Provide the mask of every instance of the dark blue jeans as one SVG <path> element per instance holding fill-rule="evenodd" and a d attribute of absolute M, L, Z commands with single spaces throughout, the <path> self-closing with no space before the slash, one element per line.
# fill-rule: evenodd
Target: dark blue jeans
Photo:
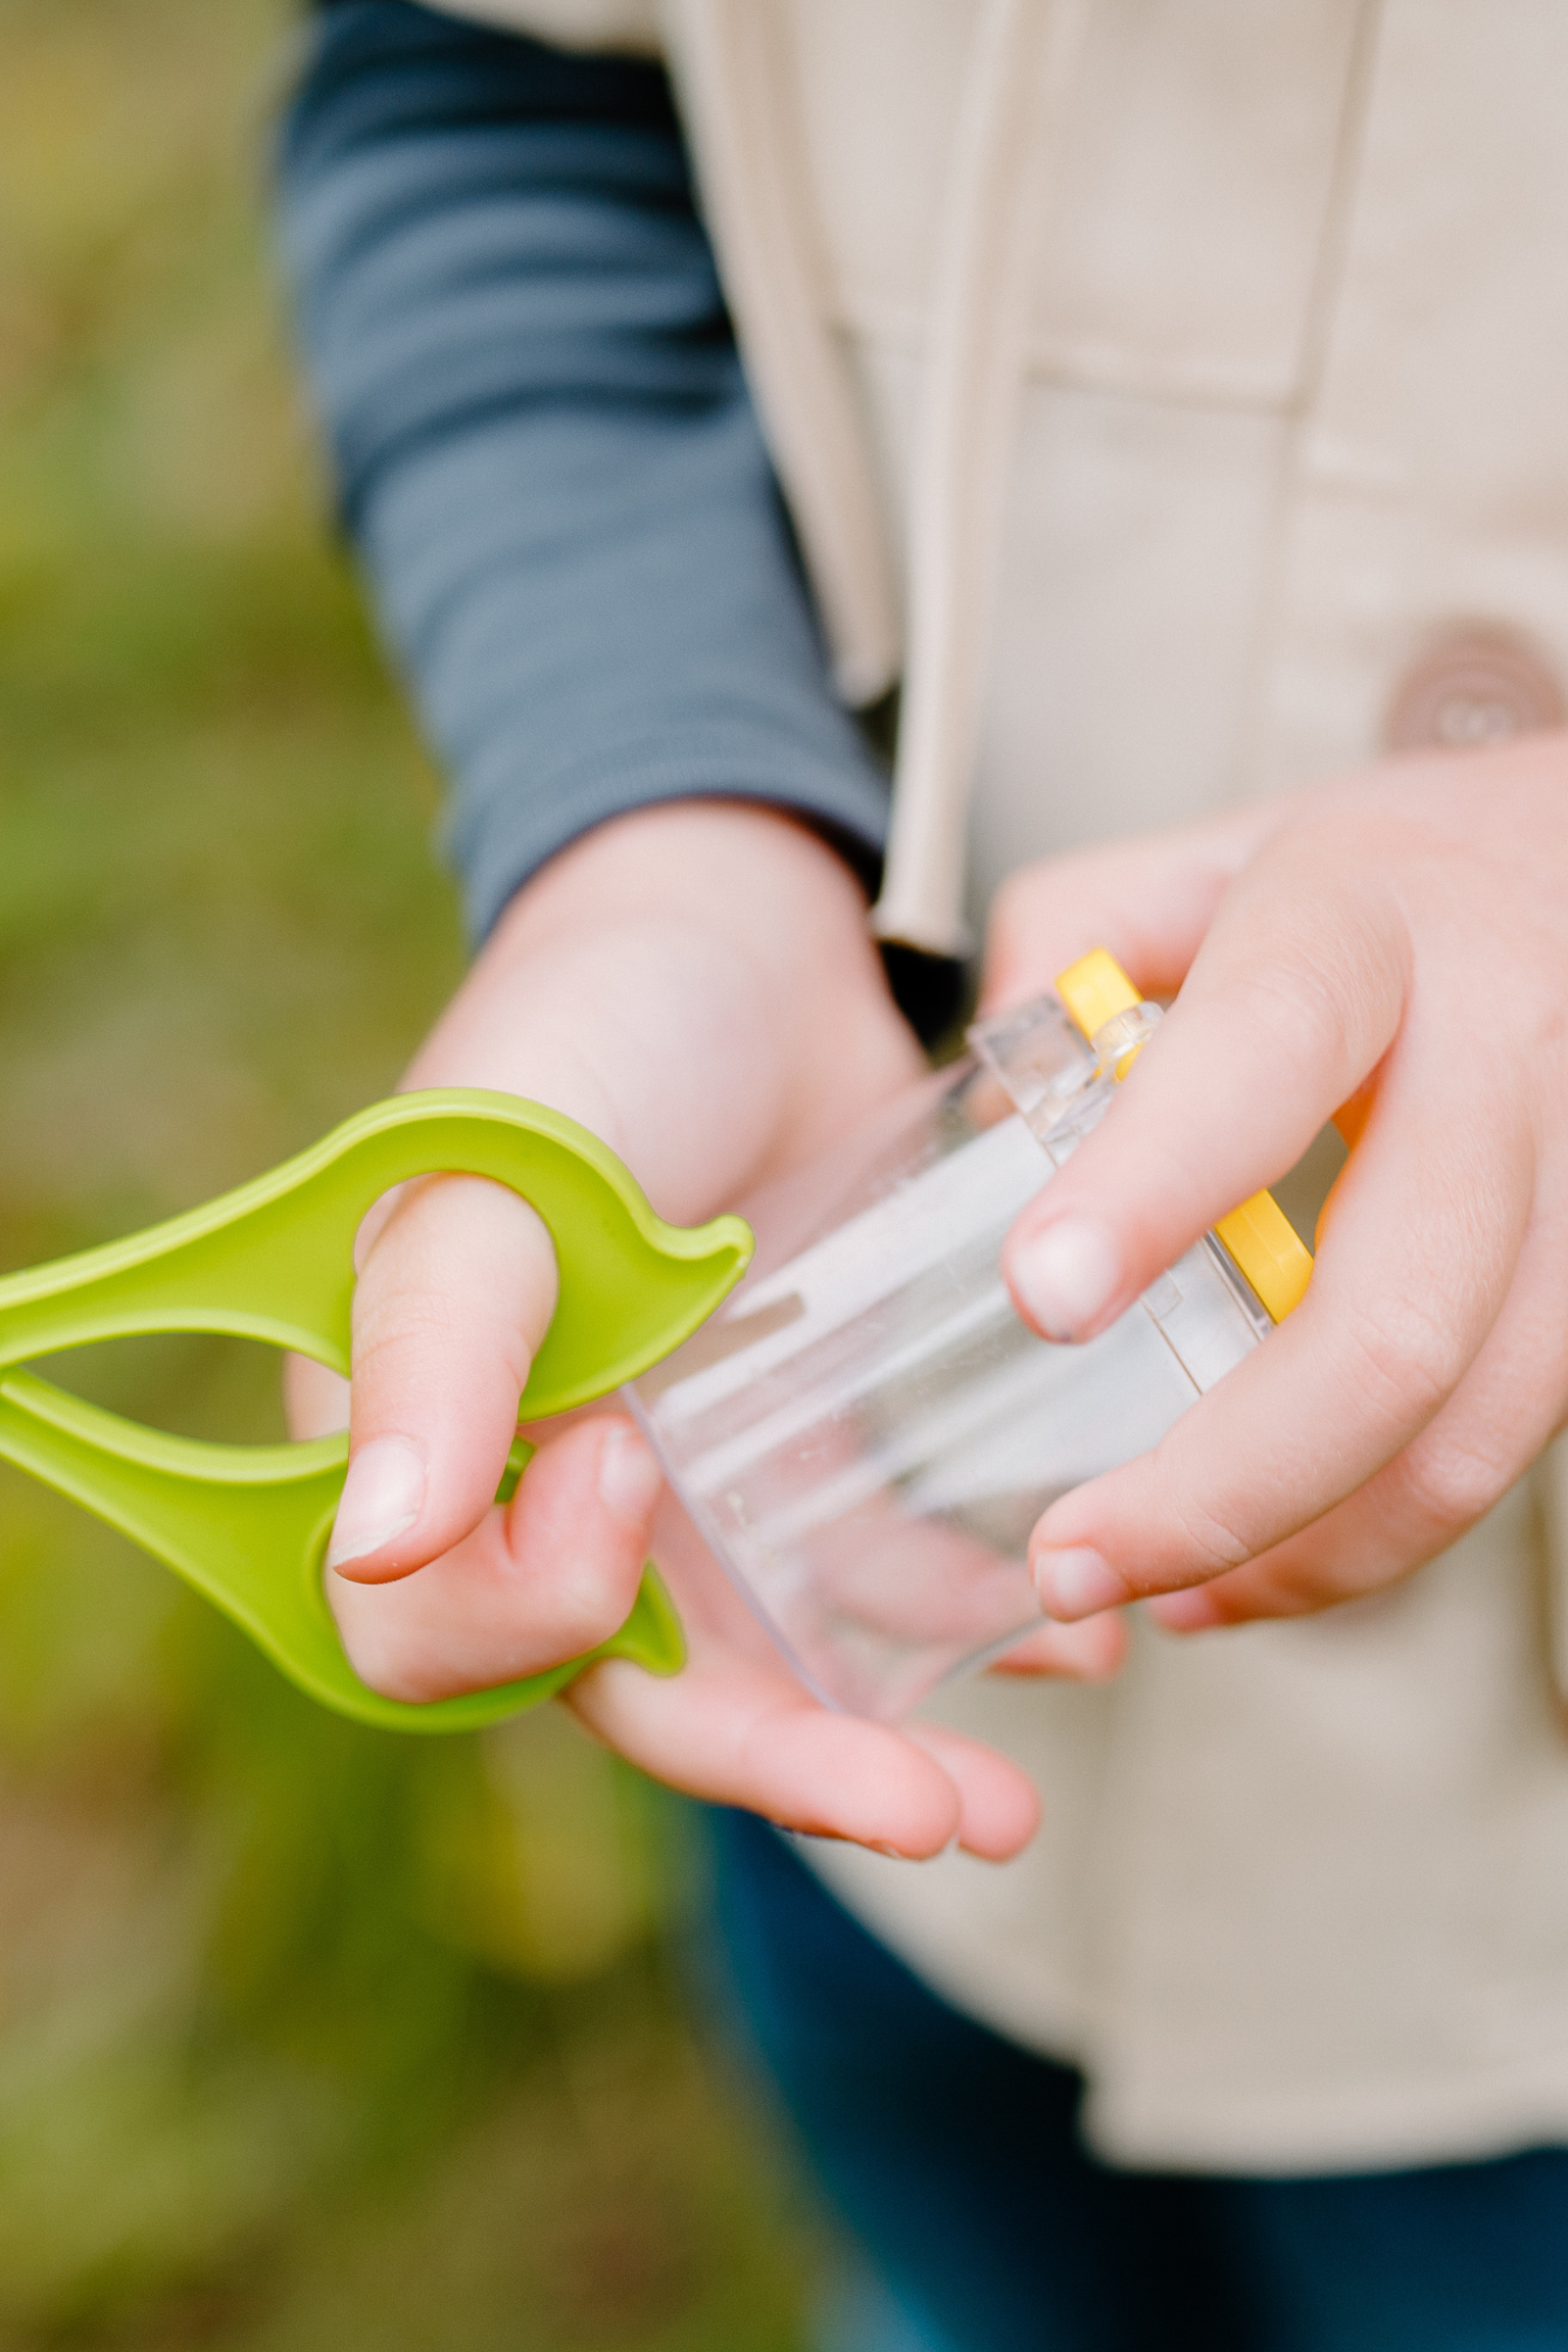
<path fill-rule="evenodd" d="M 943 2003 L 834 1901 L 777 1835 L 745 1815 L 714 1815 L 716 1918 L 730 1982 L 752 2038 L 777 2084 L 818 2180 L 908 2321 L 901 2341 L 968 2352 L 1568 2352 L 1568 2150 L 1556 2148 L 1419 2171 L 1282 2180 L 1117 2172 L 1093 2160 L 1076 2137 L 1079 2078 L 995 2035 Z M 855 2352 L 869 2352 L 870 2324 Z"/>

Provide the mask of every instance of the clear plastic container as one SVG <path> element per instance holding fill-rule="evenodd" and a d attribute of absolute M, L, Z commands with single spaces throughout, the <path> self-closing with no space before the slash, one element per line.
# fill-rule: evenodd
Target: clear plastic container
<path fill-rule="evenodd" d="M 1207 1234 L 1108 1331 L 1085 1346 L 1052 1346 L 1018 1319 L 1000 1273 L 1000 1250 L 1015 1217 L 1107 1109 L 1126 1062 L 1159 1014 L 1141 1004 L 1099 1030 L 1092 1051 L 1053 998 L 970 1030 L 968 1058 L 927 1080 L 839 1153 L 752 1208 L 760 1252 L 745 1280 L 705 1328 L 626 1394 L 700 1532 L 803 1680 L 825 1701 L 866 1716 L 896 1718 L 945 1680 L 1001 1654 L 1042 1621 L 1024 1555 L 1033 1522 L 1061 1493 L 1153 1446 L 1180 1413 L 1258 1343 L 1271 1319 L 1220 1242 Z"/>

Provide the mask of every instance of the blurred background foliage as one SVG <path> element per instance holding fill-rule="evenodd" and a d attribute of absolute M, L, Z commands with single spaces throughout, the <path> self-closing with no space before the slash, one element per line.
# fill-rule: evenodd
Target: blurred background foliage
<path fill-rule="evenodd" d="M 238 1636 L 162 1571 L 51 1495 L 0 1468 L 0 2352 L 230 2346 L 237 2352 L 429 2352 L 508 2345 L 592 2352 L 788 2352 L 820 2251 L 743 2103 L 693 2040 L 674 1986 L 691 1906 L 688 1834 L 680 1811 L 545 1710 L 482 1740 L 409 1742 L 354 1730 L 302 1701 Z M 15 1266 L 109 1238 L 255 1174 L 386 1090 L 462 963 L 453 897 L 429 857 L 436 795 L 332 541 L 287 358 L 264 218 L 270 127 L 299 27 L 281 0 L 0 0 L 0 1265 Z M 198 1337 L 104 1350 L 54 1369 L 119 1410 L 198 1435 L 277 1435 L 274 1366 L 262 1351 Z"/>

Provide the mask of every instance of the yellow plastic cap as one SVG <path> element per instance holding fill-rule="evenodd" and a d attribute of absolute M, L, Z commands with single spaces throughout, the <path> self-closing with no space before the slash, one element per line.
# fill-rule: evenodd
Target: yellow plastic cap
<path fill-rule="evenodd" d="M 1082 1034 L 1090 1043 L 1107 1022 L 1141 1004 L 1141 996 L 1113 956 L 1104 949 L 1096 949 L 1062 972 L 1055 981 L 1056 993 Z"/>
<path fill-rule="evenodd" d="M 1214 1231 L 1276 1325 L 1301 1301 L 1310 1281 L 1314 1259 L 1270 1193 L 1263 1191 L 1217 1222 Z"/>

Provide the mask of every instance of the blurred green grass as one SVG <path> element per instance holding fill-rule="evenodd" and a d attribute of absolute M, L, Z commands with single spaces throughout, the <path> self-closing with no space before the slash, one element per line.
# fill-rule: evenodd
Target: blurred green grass
<path fill-rule="evenodd" d="M 232 1630 L 110 1534 L 0 1468 L 0 2352 L 533 2348 L 561 2352 L 790 2352 L 818 2250 L 753 2121 L 697 2051 L 670 1984 L 689 1874 L 681 1814 L 547 1710 L 482 1741 L 404 1742 L 352 1730 L 301 1701 Z M 255 1174 L 386 1089 L 462 965 L 454 900 L 429 856 L 437 797 L 326 529 L 265 245 L 266 142 L 296 26 L 279 0 L 0 0 L 0 1264 L 11 1267 L 108 1238 Z M 195 1338 L 106 1350 L 81 1385 L 145 1420 L 236 1439 L 276 1433 L 274 1367 L 259 1351 Z"/>

